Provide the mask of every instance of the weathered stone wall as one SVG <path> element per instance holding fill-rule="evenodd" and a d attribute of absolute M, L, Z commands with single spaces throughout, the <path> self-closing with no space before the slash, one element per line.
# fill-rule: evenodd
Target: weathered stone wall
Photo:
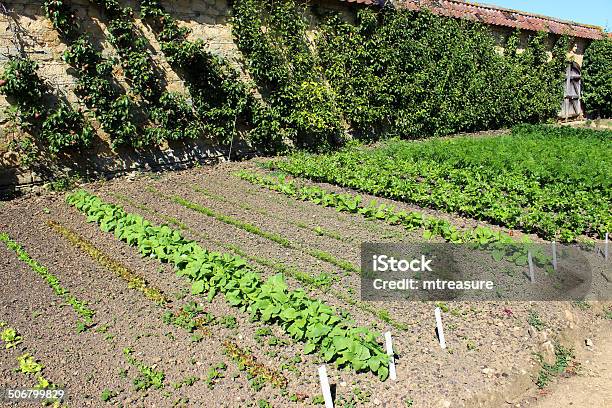
<path fill-rule="evenodd" d="M 0 15 L 0 65 L 10 57 L 23 52 L 39 64 L 38 74 L 48 84 L 50 89 L 62 95 L 75 106 L 84 106 L 73 92 L 76 82 L 69 65 L 62 61 L 62 54 L 67 48 L 44 14 L 41 0 L 4 1 L 8 13 Z M 100 142 L 95 143 L 90 152 L 90 157 L 84 158 L 86 171 L 91 173 L 116 172 L 144 167 L 171 166 L 174 161 L 179 167 L 191 161 L 201 161 L 209 158 L 226 157 L 228 152 L 215 146 L 207 145 L 205 141 L 150 149 L 145 152 L 112 151 L 107 143 L 108 137 L 99 131 Z M 179 0 L 163 2 L 164 7 L 183 25 L 191 30 L 190 39 L 203 39 L 211 51 L 222 56 L 239 68 L 240 55 L 232 39 L 231 30 L 228 24 L 229 14 L 228 0 Z M 0 187 L 12 184 L 27 184 L 41 180 L 39 175 L 29 170 L 21 170 L 17 167 L 18 161 L 16 155 L 8 153 L 8 145 L 12 139 L 20 137 L 8 127 L 6 109 L 9 105 L 4 96 L 0 95 Z M 90 34 L 93 42 L 101 48 L 104 55 L 108 57 L 116 56 L 116 50 L 107 42 L 106 29 L 107 20 L 98 6 L 87 0 L 72 0 L 71 5 L 82 25 L 81 29 Z M 153 48 L 152 57 L 169 91 L 185 92 L 184 84 L 165 60 L 153 33 L 138 17 L 135 12 L 137 26 Z M 127 90 L 128 86 L 119 67 L 115 73 L 116 81 Z M 137 9 L 135 1 L 121 1 L 122 5 Z M 238 146 L 233 154 L 241 152 Z"/>

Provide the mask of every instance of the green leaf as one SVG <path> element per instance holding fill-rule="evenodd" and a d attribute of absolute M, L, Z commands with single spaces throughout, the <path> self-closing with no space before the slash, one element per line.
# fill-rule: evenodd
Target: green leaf
<path fill-rule="evenodd" d="M 204 292 L 204 281 L 200 280 L 193 282 L 191 288 L 191 293 L 194 294 L 200 294 Z"/>
<path fill-rule="evenodd" d="M 304 348 L 304 354 L 309 354 L 315 351 L 316 347 L 315 343 L 307 342 Z"/>

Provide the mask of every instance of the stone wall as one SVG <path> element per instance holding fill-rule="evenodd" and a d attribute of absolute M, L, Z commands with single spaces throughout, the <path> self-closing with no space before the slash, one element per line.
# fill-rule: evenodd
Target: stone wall
<path fill-rule="evenodd" d="M 10 57 L 23 52 L 39 64 L 38 74 L 53 91 L 63 96 L 74 105 L 85 107 L 73 92 L 76 82 L 69 65 L 62 61 L 62 54 L 67 48 L 44 14 L 41 0 L 3 1 L 8 12 L 0 15 L 0 65 Z M 108 137 L 99 131 L 99 141 L 92 146 L 87 158 L 83 158 L 83 163 L 73 163 L 87 174 L 113 173 L 141 168 L 168 167 L 174 163 L 180 167 L 190 162 L 224 158 L 229 152 L 217 146 L 209 145 L 204 141 L 150 149 L 136 153 L 132 151 L 112 151 L 108 144 Z M 232 39 L 231 30 L 228 24 L 229 10 L 228 0 L 179 0 L 162 2 L 164 6 L 180 23 L 191 30 L 190 39 L 203 39 L 211 51 L 222 56 L 238 68 L 240 55 Z M 32 171 L 19 169 L 17 156 L 8 152 L 8 145 L 12 139 L 19 138 L 19 134 L 14 134 L 8 126 L 6 109 L 9 105 L 4 96 L 0 95 L 0 188 L 16 184 L 29 184 L 41 181 L 41 175 Z M 105 34 L 107 20 L 98 6 L 87 0 L 71 0 L 71 5 L 82 24 L 82 30 L 90 34 L 94 43 L 99 46 L 106 57 L 116 56 L 116 51 L 108 42 Z M 169 91 L 186 92 L 182 81 L 165 60 L 153 33 L 135 14 L 137 27 L 147 39 L 152 49 L 153 59 Z M 118 82 L 123 88 L 129 89 L 119 68 L 114 74 Z M 119 1 L 123 5 L 137 9 L 135 1 Z M 242 153 L 243 146 L 236 146 L 232 157 Z"/>

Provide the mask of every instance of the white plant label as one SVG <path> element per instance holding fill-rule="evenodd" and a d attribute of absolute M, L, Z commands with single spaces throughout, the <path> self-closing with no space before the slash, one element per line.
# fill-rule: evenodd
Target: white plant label
<path fill-rule="evenodd" d="M 607 231 L 605 235 L 604 254 L 604 258 L 607 262 L 608 259 L 609 249 L 609 234 Z"/>
<path fill-rule="evenodd" d="M 529 250 L 528 255 L 529 274 L 531 282 L 535 282 L 534 268 L 533 263 L 531 252 Z"/>
<path fill-rule="evenodd" d="M 318 370 L 321 387 L 322 392 L 324 399 L 326 408 L 333 408 L 334 406 L 332 397 L 330 389 L 329 382 L 325 365 L 321 365 Z"/>
<path fill-rule="evenodd" d="M 441 313 L 441 309 L 438 307 L 436 307 L 435 312 L 436 325 L 440 344 L 441 348 L 444 349 L 446 348 L 446 344 L 442 325 Z"/>
<path fill-rule="evenodd" d="M 390 331 L 386 332 L 385 332 L 384 336 L 385 338 L 386 350 L 389 357 L 389 375 L 390 379 L 395 381 L 397 378 L 396 373 L 396 369 L 394 361 L 394 354 L 392 345 L 392 341 L 391 332 Z"/>
<path fill-rule="evenodd" d="M 552 241 L 552 265 L 555 272 L 557 269 L 557 257 L 556 246 L 556 242 L 554 241 Z"/>

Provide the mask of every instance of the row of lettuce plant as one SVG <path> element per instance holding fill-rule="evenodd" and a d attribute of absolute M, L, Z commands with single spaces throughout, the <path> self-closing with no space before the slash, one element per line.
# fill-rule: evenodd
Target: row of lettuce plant
<path fill-rule="evenodd" d="M 495 260 L 506 259 L 519 265 L 527 265 L 527 253 L 531 251 L 535 263 L 540 266 L 549 266 L 551 259 L 532 243 L 526 236 L 520 241 L 501 231 L 495 231 L 489 227 L 479 226 L 473 229 L 460 229 L 453 225 L 447 220 L 438 218 L 414 211 L 397 210 L 393 207 L 373 200 L 364 205 L 361 195 L 333 192 L 316 185 L 300 185 L 293 180 L 289 180 L 283 175 L 276 176 L 262 175 L 251 171 L 243 170 L 235 174 L 240 178 L 249 182 L 303 201 L 309 201 L 325 207 L 332 207 L 341 212 L 360 214 L 367 218 L 380 220 L 392 225 L 400 225 L 410 232 L 423 228 L 423 239 L 430 239 L 439 237 L 450 243 L 457 244 L 470 244 L 477 248 L 489 250 Z"/>
<path fill-rule="evenodd" d="M 179 275 L 190 279 L 193 294 L 208 293 L 209 301 L 218 293 L 223 293 L 229 304 L 249 313 L 253 319 L 279 324 L 293 339 L 305 342 L 304 353 L 318 351 L 325 362 L 336 362 L 340 367 L 347 366 L 357 371 L 370 371 L 376 373 L 382 381 L 388 377 L 388 357 L 376 339 L 380 335 L 364 327 L 355 327 L 349 322 L 338 316 L 333 308 L 320 301 L 308 297 L 302 289 L 289 290 L 282 273 L 272 276 L 264 281 L 260 275 L 252 270 L 242 258 L 206 250 L 195 242 L 183 238 L 179 232 L 165 225 L 155 226 L 139 215 L 127 213 L 120 207 L 105 202 L 88 192 L 81 190 L 67 196 L 68 203 L 87 215 L 88 221 L 98 223 L 103 231 L 113 232 L 115 236 L 130 245 L 138 247 L 143 256 L 149 256 L 174 265 Z"/>

